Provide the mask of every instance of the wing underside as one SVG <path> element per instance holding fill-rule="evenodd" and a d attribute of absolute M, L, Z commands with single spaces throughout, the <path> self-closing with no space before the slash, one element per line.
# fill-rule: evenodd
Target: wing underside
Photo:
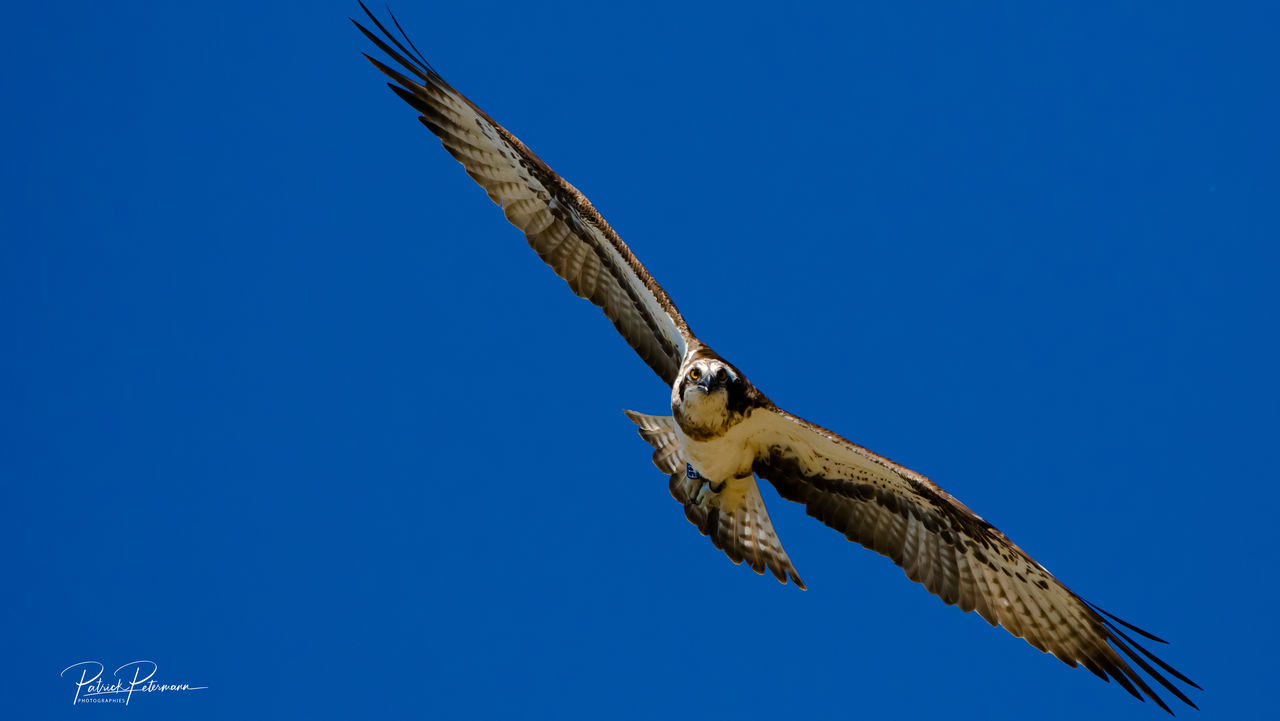
<path fill-rule="evenodd" d="M 765 411 L 757 438 L 764 450 L 754 473 L 772 483 L 782 497 L 805 505 L 808 513 L 852 540 L 885 556 L 904 569 L 907 576 L 949 604 L 978 613 L 992 625 L 998 625 L 1071 666 L 1082 665 L 1101 678 L 1115 680 L 1138 699 L 1150 698 L 1167 712 L 1170 708 L 1134 669 L 1132 663 L 1183 702 L 1195 706 L 1164 674 L 1199 689 L 1194 683 L 1135 641 L 1124 629 L 1152 640 L 1163 642 L 1083 600 L 997 530 L 927 478 L 852 443 L 827 430 L 775 408 Z"/>
<path fill-rule="evenodd" d="M 448 84 L 423 58 L 401 31 L 404 44 L 365 8 L 366 14 L 382 34 L 376 34 L 357 22 L 352 21 L 399 69 L 366 55 L 371 62 L 395 82 L 388 84 L 395 93 L 421 114 L 419 119 L 503 211 L 509 221 L 524 232 L 532 249 L 563 278 L 575 293 L 600 307 L 631 347 L 669 386 L 673 383 L 691 336 L 687 325 L 668 296 L 588 200 L 506 130 Z"/>

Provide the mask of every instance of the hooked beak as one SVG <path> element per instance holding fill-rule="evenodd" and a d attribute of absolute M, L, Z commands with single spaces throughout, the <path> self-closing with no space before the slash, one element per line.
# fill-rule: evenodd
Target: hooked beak
<path fill-rule="evenodd" d="M 709 374 L 704 374 L 696 383 L 697 387 L 704 393 L 709 393 L 711 390 L 711 379 Z"/>

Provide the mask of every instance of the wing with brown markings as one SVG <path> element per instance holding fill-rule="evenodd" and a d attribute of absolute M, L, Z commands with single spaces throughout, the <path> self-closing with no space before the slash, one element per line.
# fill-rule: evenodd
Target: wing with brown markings
<path fill-rule="evenodd" d="M 1169 708 L 1133 668 L 1131 662 L 1183 702 L 1195 706 L 1164 674 L 1200 688 L 1135 641 L 1120 626 L 1154 641 L 1161 640 L 1130 625 L 1080 598 L 1005 536 L 927 478 L 775 407 L 759 409 L 752 419 L 763 429 L 753 436 L 763 451 L 753 471 L 773 484 L 783 498 L 805 504 L 808 513 L 858 543 L 885 556 L 904 569 L 906 575 L 949 604 L 974 612 L 1071 666 L 1082 665 L 1106 681 L 1113 678 L 1137 698 L 1149 697 L 1167 712 Z"/>
<path fill-rule="evenodd" d="M 510 222 L 524 232 L 531 247 L 562 277 L 576 294 L 599 306 L 638 355 L 669 385 L 673 384 L 691 333 L 670 298 L 584 196 L 552 170 L 525 145 L 442 79 L 418 53 L 409 51 L 366 7 L 365 12 L 383 35 L 373 33 L 358 22 L 351 21 L 402 70 L 398 70 L 366 55 L 377 68 L 396 81 L 388 86 L 420 113 L 420 120 L 504 212 Z M 400 31 L 410 49 L 414 46 Z"/>

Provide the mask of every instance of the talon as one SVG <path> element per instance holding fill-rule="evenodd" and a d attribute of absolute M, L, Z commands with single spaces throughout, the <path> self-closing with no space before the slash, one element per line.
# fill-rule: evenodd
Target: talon
<path fill-rule="evenodd" d="M 722 481 L 717 484 L 708 483 L 708 488 L 714 493 L 719 494 L 724 490 L 726 483 L 725 481 Z"/>
<path fill-rule="evenodd" d="M 696 505 L 701 505 L 704 498 L 709 488 L 708 482 L 702 481 L 692 495 L 692 502 Z"/>

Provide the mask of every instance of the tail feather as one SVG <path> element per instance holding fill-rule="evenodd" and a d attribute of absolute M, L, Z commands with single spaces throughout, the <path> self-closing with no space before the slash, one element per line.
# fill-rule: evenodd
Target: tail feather
<path fill-rule="evenodd" d="M 760 575 L 769 570 L 784 585 L 789 577 L 800 589 L 806 588 L 776 535 L 754 478 L 736 479 L 719 493 L 710 490 L 709 485 L 681 455 L 675 421 L 673 417 L 661 417 L 625 411 L 626 415 L 637 425 L 641 436 L 654 448 L 653 462 L 661 470 L 670 475 L 669 489 L 673 497 L 684 506 L 686 517 L 736 564 L 745 563 Z"/>

